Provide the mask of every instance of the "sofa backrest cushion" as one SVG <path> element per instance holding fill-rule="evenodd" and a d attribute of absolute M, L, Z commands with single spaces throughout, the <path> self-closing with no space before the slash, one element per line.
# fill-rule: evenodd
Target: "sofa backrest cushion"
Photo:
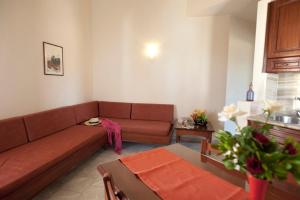
<path fill-rule="evenodd" d="M 130 119 L 131 109 L 131 104 L 129 103 L 110 102 L 106 102 L 103 101 L 99 102 L 99 109 L 100 117 L 109 118 L 115 118 Z"/>
<path fill-rule="evenodd" d="M 166 104 L 149 104 L 133 103 L 132 106 L 131 119 L 140 120 L 145 120 L 162 121 L 171 122 L 173 121 L 174 113 L 174 105 Z"/>
<path fill-rule="evenodd" d="M 84 103 L 73 106 L 74 108 L 76 118 L 76 122 L 79 123 L 86 121 L 92 118 L 97 117 L 99 116 L 98 107 L 98 101 L 94 101 L 92 102 Z"/>
<path fill-rule="evenodd" d="M 17 117 L 13 118 L 1 120 L 0 121 L 0 152 L 2 152 L 15 147 L 25 144 L 28 142 L 27 135 L 23 119 L 23 117 Z"/>
<path fill-rule="evenodd" d="M 29 141 L 33 141 L 38 139 L 55 133 L 66 128 L 67 128 L 77 124 L 76 123 L 75 115 L 73 107 L 69 106 L 41 112 L 25 116 L 24 119 L 28 134 Z"/>

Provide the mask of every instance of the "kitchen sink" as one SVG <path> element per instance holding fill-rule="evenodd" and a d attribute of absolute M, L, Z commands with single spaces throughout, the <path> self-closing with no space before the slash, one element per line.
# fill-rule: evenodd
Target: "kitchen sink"
<path fill-rule="evenodd" d="M 298 116 L 294 115 L 275 115 L 271 117 L 271 120 L 276 121 L 283 123 L 290 124 L 295 124 L 300 125 L 300 118 Z"/>

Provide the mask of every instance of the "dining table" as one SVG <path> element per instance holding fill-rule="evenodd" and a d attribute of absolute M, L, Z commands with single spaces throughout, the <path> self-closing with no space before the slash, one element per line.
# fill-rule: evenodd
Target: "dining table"
<path fill-rule="evenodd" d="M 247 181 L 247 177 L 245 174 L 235 170 L 229 170 L 225 168 L 221 161 L 209 155 L 205 159 L 201 159 L 201 156 L 207 156 L 205 155 L 201 155 L 199 151 L 196 151 L 187 147 L 177 143 L 166 146 L 160 147 L 177 155 L 179 157 L 196 167 L 209 172 L 223 180 L 243 189 L 246 193 L 249 188 Z M 101 175 L 104 175 L 104 173 L 110 173 L 114 181 L 115 186 L 120 190 L 126 195 L 128 199 L 133 200 L 161 200 L 162 198 L 155 192 L 151 189 L 135 174 L 125 166 L 120 159 L 108 162 L 98 165 L 98 170 Z M 293 182 L 285 181 L 275 181 L 270 182 L 266 195 L 266 200 L 295 200 L 300 199 L 300 186 Z M 210 188 L 211 190 L 218 189 L 214 184 L 205 186 Z M 214 162 L 207 162 L 211 159 Z M 204 190 L 203 192 L 208 192 Z"/>

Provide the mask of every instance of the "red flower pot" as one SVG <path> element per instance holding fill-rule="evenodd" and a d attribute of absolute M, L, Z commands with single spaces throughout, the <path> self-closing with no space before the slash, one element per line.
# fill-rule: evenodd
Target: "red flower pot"
<path fill-rule="evenodd" d="M 268 181 L 260 179 L 258 179 L 255 177 L 249 174 L 248 174 L 249 190 L 249 200 L 264 200 L 267 191 L 268 185 L 269 184 Z"/>

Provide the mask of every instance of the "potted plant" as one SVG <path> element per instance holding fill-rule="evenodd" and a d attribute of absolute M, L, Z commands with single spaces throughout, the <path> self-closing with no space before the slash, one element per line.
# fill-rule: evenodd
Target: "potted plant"
<path fill-rule="evenodd" d="M 255 129 L 253 127 L 247 126 L 242 128 L 238 125 L 236 117 L 245 114 L 238 110 L 236 106 L 232 105 L 224 107 L 224 109 L 219 115 L 219 120 L 222 121 L 231 120 L 237 125 L 237 132 L 233 134 L 224 130 L 218 131 L 217 136 L 219 142 L 217 145 L 218 149 L 222 152 L 225 157 L 223 161 L 226 168 L 233 170 L 234 169 L 242 172 L 247 173 L 250 188 L 249 193 L 249 199 L 254 200 L 264 200 L 269 182 L 275 179 L 282 180 L 286 179 L 289 173 L 293 175 L 298 183 L 300 184 L 300 145 L 293 138 L 287 138 L 284 143 L 284 145 L 279 145 L 275 140 L 271 138 L 269 134 L 272 127 L 268 122 L 269 119 L 272 113 L 279 110 L 281 106 L 277 103 L 272 101 L 266 101 L 266 105 L 264 109 L 264 113 L 266 121 L 261 124 L 261 128 Z"/>
<path fill-rule="evenodd" d="M 195 125 L 204 126 L 208 125 L 207 124 L 208 116 L 207 118 L 206 112 L 205 110 L 197 109 L 195 109 L 191 115 L 191 117 L 193 120 Z"/>

